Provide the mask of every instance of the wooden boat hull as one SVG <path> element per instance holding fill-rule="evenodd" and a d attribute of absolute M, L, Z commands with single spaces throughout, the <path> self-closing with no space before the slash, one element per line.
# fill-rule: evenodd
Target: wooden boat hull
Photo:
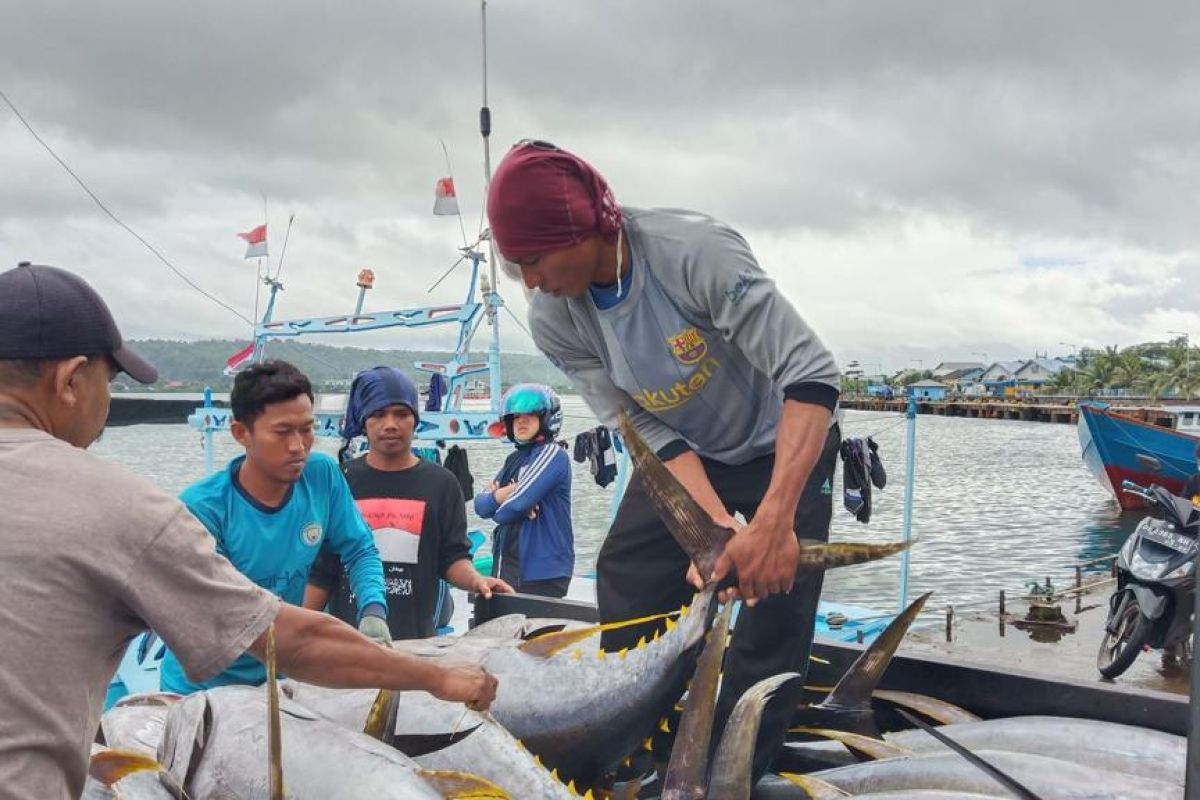
<path fill-rule="evenodd" d="M 1146 423 L 1112 411 L 1100 404 L 1079 403 L 1078 434 L 1084 463 L 1101 484 L 1111 493 L 1124 510 L 1145 508 L 1145 501 L 1138 497 L 1121 491 L 1121 483 L 1127 479 L 1144 486 L 1157 484 L 1176 494 L 1182 490 L 1183 484 L 1196 470 L 1196 449 L 1200 439 L 1174 430 Z"/>

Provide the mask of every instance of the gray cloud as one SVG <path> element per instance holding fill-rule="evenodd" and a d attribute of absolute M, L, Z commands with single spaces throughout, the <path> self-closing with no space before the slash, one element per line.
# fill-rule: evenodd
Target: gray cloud
<path fill-rule="evenodd" d="M 740 227 L 806 315 L 836 331 L 840 351 L 945 349 L 1029 352 L 1042 340 L 1137 337 L 1166 317 L 1200 330 L 1194 237 L 1200 169 L 1200 55 L 1200 7 L 1180 1 L 1138 8 L 1125 3 L 845 3 L 497 0 L 489 5 L 493 160 L 516 138 L 535 134 L 575 149 L 604 170 L 624 203 L 698 207 Z M 353 298 L 353 274 L 363 265 L 380 271 L 379 303 L 415 305 L 461 241 L 456 221 L 429 216 L 433 180 L 445 172 L 439 138 L 450 147 L 470 234 L 477 229 L 482 179 L 475 115 L 480 101 L 479 5 L 468 0 L 367 1 L 343 8 L 321 3 L 0 3 L 0 85 L 68 162 L 126 219 L 200 280 L 246 311 L 253 306 L 235 233 L 258 221 L 267 194 L 275 253 L 288 211 L 298 214 L 286 270 L 288 313 L 322 313 L 335 296 Z M 105 219 L 1 107 L 0 257 L 54 259 L 80 268 L 126 305 L 142 335 L 229 335 L 242 324 L 200 299 Z M 839 307 L 869 312 L 885 346 L 840 322 Z M 508 298 L 519 314 L 524 302 L 515 288 Z M 1043 269 L 1037 259 L 1066 260 Z"/>

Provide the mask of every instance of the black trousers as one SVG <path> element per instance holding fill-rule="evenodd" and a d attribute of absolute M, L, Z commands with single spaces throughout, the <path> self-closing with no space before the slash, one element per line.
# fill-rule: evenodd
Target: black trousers
<path fill-rule="evenodd" d="M 602 622 L 620 621 L 675 610 L 690 602 L 695 591 L 685 580 L 690 561 L 663 524 L 648 497 L 638 474 L 633 475 L 597 560 L 597 598 Z M 712 740 L 714 748 L 739 697 L 759 680 L 787 671 L 806 675 L 823 572 L 802 575 L 790 593 L 773 595 L 752 607 L 742 606 L 727 655 Z M 796 512 L 794 529 L 799 538 L 827 541 L 832 513 L 832 483 L 841 433 L 837 425 L 829 429 L 825 445 L 804 489 Z M 767 456 L 737 467 L 703 459 L 707 476 L 729 512 L 752 518 L 767 491 L 775 458 Z M 802 679 L 787 683 L 766 707 L 756 745 L 753 776 L 757 782 L 781 745 L 802 691 Z M 634 646 L 640 637 L 663 627 L 660 623 L 604 632 L 601 646 L 608 651 Z M 656 740 L 655 757 L 665 761 L 666 755 Z"/>
<path fill-rule="evenodd" d="M 505 557 L 500 560 L 500 567 L 498 577 L 508 583 L 516 592 L 521 593 L 556 598 L 565 597 L 569 589 L 571 577 L 538 581 L 522 582 L 518 559 L 511 557 Z"/>

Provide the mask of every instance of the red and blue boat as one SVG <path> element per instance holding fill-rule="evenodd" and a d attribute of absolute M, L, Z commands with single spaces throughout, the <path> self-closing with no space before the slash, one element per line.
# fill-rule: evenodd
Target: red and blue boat
<path fill-rule="evenodd" d="M 1161 409 L 1168 412 L 1175 427 L 1170 428 L 1145 422 L 1115 411 L 1105 404 L 1096 402 L 1080 402 L 1079 407 L 1078 432 L 1084 463 L 1093 474 L 1113 495 L 1123 509 L 1137 509 L 1146 506 L 1141 498 L 1121 491 L 1120 486 L 1125 479 L 1144 486 L 1157 484 L 1174 493 L 1181 492 L 1185 481 L 1197 471 L 1197 447 L 1200 443 L 1200 406 L 1172 406 Z"/>

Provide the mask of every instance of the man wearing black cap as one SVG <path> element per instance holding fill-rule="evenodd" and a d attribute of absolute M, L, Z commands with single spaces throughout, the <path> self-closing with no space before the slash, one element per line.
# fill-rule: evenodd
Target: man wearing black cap
<path fill-rule="evenodd" d="M 280 668 L 302 680 L 331 685 L 426 690 L 446 699 L 485 709 L 495 696 L 495 679 L 478 667 L 442 667 L 375 645 L 339 620 L 284 604 L 240 575 L 215 549 L 212 538 L 178 501 L 119 467 L 83 452 L 104 428 L 110 400 L 110 382 L 120 370 L 145 384 L 157 379 L 157 370 L 126 347 L 103 300 L 84 280 L 66 270 L 24 263 L 0 276 L 0 616 L 0 795 L 41 800 L 80 796 L 104 695 L 127 642 L 152 626 L 179 657 L 189 675 L 199 681 L 216 674 L 245 650 L 264 658 L 268 627 L 275 625 Z"/>

